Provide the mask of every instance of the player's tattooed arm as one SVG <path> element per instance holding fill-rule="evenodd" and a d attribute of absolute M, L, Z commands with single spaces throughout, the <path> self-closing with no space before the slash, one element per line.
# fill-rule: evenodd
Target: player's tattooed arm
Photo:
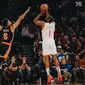
<path fill-rule="evenodd" d="M 12 29 L 14 33 L 15 30 L 19 25 L 21 21 L 25 18 L 26 14 L 30 11 L 30 7 L 28 7 L 28 8 L 17 20 L 13 25 L 13 29 Z"/>
<path fill-rule="evenodd" d="M 41 13 L 37 15 L 34 19 L 34 23 L 37 25 L 41 26 L 42 29 L 43 27 L 45 22 L 43 21 L 38 20 L 40 19 L 40 17 L 45 13 L 43 12 L 39 12 Z"/>

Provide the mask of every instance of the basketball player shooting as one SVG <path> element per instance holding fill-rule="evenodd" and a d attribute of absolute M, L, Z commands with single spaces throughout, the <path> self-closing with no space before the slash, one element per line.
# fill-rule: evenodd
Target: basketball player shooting
<path fill-rule="evenodd" d="M 55 21 L 54 23 L 53 18 L 50 14 L 49 16 L 48 8 L 47 4 L 42 4 L 40 8 L 41 12 L 40 13 L 36 18 L 35 16 L 34 23 L 36 24 L 40 26 L 41 26 L 42 32 L 42 40 L 43 38 L 42 46 L 43 58 L 43 62 L 44 62 L 47 74 L 47 83 L 51 83 L 51 81 L 53 78 L 51 74 L 50 75 L 50 71 L 49 56 L 51 55 L 55 65 L 56 69 L 58 73 L 58 80 L 61 81 L 62 81 L 62 77 L 60 69 L 58 59 L 57 61 L 56 54 L 57 54 L 55 42 L 54 37 L 55 25 Z M 43 14 L 46 14 L 46 23 L 45 21 L 41 21 L 39 20 L 40 18 Z"/>
<path fill-rule="evenodd" d="M 30 6 L 18 19 L 14 24 L 6 18 L 2 21 L 2 27 L 0 27 L 1 35 L 0 48 L 0 59 L 7 59 L 9 55 L 11 48 L 14 37 L 14 33 L 16 29 L 19 25 L 22 20 L 23 20 L 26 15 L 30 10 Z"/>

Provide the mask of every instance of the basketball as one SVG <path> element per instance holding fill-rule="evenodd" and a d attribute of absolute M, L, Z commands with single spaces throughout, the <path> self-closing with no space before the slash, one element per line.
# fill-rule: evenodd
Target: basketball
<path fill-rule="evenodd" d="M 40 6 L 40 10 L 43 11 L 48 11 L 48 5 L 47 4 L 43 4 Z"/>

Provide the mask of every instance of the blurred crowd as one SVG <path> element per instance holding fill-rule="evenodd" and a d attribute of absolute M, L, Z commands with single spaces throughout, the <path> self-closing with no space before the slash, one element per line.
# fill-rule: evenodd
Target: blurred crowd
<path fill-rule="evenodd" d="M 85 1 L 83 0 L 58 0 L 57 4 L 56 2 L 55 4 L 56 0 L 53 0 L 53 2 L 50 2 L 50 0 L 46 0 L 48 4 L 50 7 L 50 12 L 53 16 L 56 23 L 56 28 L 54 36 L 57 49 L 57 52 L 56 59 L 57 57 L 60 63 L 60 66 L 63 77 L 63 81 L 65 82 L 69 82 L 70 79 L 70 82 L 79 83 L 81 83 L 85 81 L 85 33 L 85 6 L 84 8 Z M 30 38 L 30 43 L 34 43 L 33 44 L 29 44 L 33 46 L 34 54 L 34 65 L 30 66 L 28 61 L 26 55 L 20 56 L 17 57 L 19 58 L 15 58 L 15 56 L 12 56 L 11 59 L 7 60 L 5 60 L 2 66 L 2 67 L 4 71 L 1 70 L 1 72 L 3 72 L 2 80 L 3 78 L 6 82 L 2 82 L 3 84 L 4 85 L 8 85 L 5 83 L 9 81 L 11 81 L 12 84 L 9 85 L 11 85 L 15 83 L 15 80 L 18 84 L 19 82 L 23 85 L 24 82 L 27 85 L 27 83 L 31 81 L 29 80 L 34 80 L 30 82 L 34 82 L 35 81 L 34 77 L 35 78 L 37 79 L 42 78 L 42 81 L 46 79 L 44 76 L 46 75 L 45 68 L 42 59 L 43 58 L 42 53 L 42 42 L 41 31 L 40 27 L 36 25 L 32 22 L 31 23 L 27 23 L 24 25 L 22 25 L 20 29 L 22 28 L 21 32 L 20 32 L 22 36 L 24 36 Z M 57 73 L 55 72 L 55 68 L 53 63 L 52 62 L 51 56 L 48 57 L 50 57 L 49 60 L 51 67 L 51 72 L 55 78 L 57 77 Z M 36 11 L 33 15 L 33 17 L 37 14 Z M 42 16 L 43 21 L 44 20 L 44 16 Z M 24 40 L 25 43 L 27 39 L 26 37 L 26 40 Z"/>

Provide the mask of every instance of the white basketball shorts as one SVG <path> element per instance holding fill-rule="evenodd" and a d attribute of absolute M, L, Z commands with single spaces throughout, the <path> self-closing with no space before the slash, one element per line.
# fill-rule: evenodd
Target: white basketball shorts
<path fill-rule="evenodd" d="M 46 55 L 52 55 L 57 54 L 57 49 L 56 48 L 55 41 L 53 40 L 44 40 L 42 43 L 42 48 L 44 57 Z"/>

